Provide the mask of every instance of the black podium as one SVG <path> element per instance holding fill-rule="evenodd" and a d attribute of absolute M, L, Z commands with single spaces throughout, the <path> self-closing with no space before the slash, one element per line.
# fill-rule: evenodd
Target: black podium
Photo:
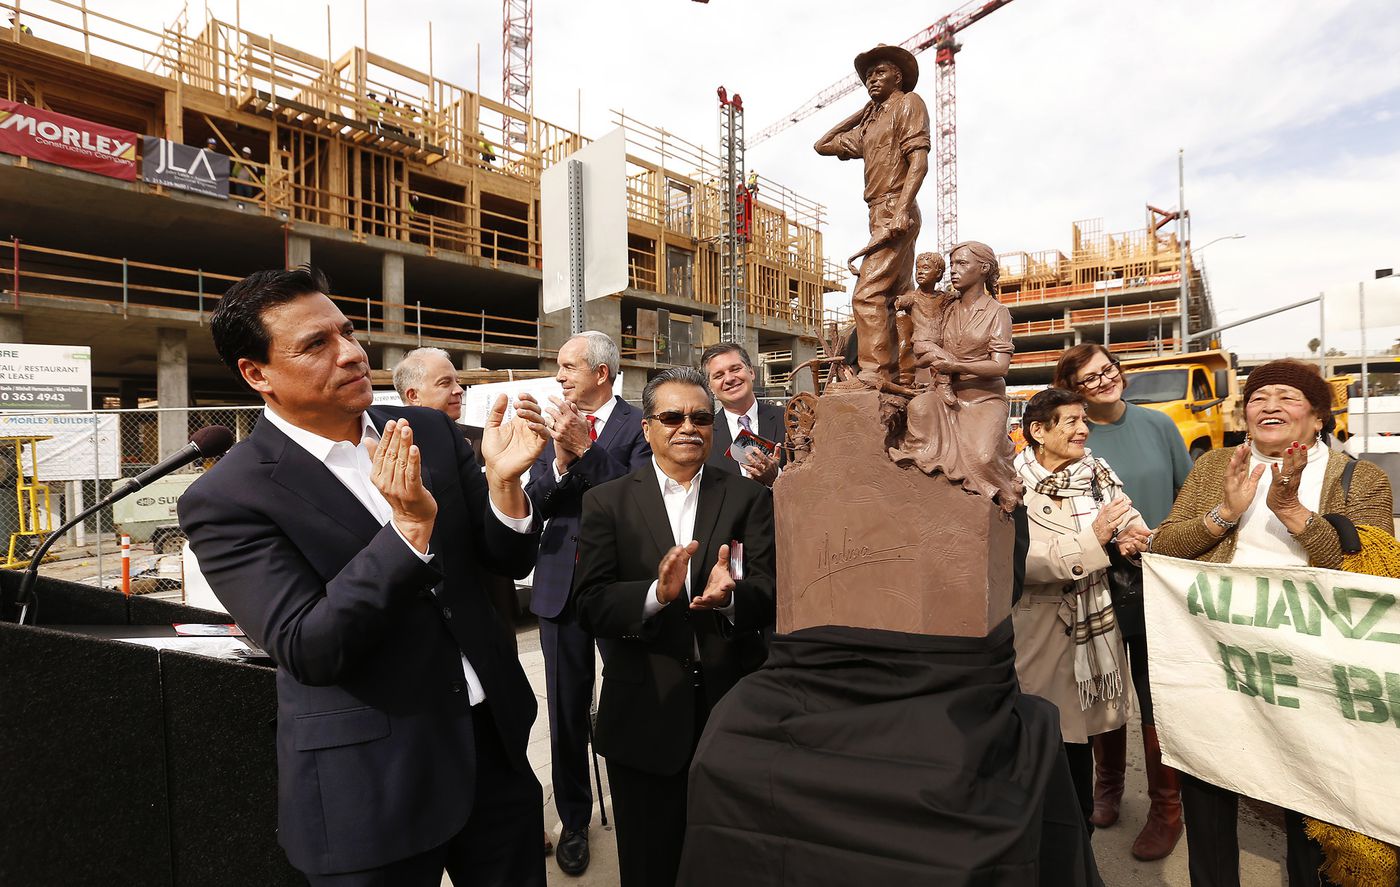
<path fill-rule="evenodd" d="M 111 640 L 119 627 L 228 622 L 226 615 L 41 577 L 38 587 L 38 626 L 0 625 L 0 884 L 12 885 L 305 885 L 305 879 L 290 866 L 276 840 L 275 671 L 271 668 Z M 22 574 L 0 570 L 0 598 L 12 600 Z"/>

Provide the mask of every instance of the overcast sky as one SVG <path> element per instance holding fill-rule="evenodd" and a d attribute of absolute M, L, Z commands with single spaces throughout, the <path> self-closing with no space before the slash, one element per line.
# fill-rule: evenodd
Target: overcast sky
<path fill-rule="evenodd" d="M 1017 0 L 961 33 L 958 75 L 960 236 L 987 241 L 998 251 L 1070 250 L 1072 221 L 1102 217 L 1107 232 L 1141 229 L 1147 203 L 1171 209 L 1177 205 L 1177 148 L 1186 151 L 1186 202 L 1193 216 L 1195 245 L 1238 232 L 1246 238 L 1217 243 L 1202 254 L 1219 313 L 1226 322 L 1328 290 L 1353 292 L 1376 268 L 1400 266 L 1400 24 L 1393 0 L 1175 0 Z M 851 71 L 851 58 L 878 42 L 899 43 L 959 4 L 890 0 L 878 4 L 807 0 L 534 0 L 535 112 L 544 119 L 574 127 L 581 97 L 583 133 L 594 138 L 608 131 L 613 108 L 708 146 L 719 144 L 715 87 L 743 94 L 751 136 Z M 427 21 L 433 20 L 437 75 L 474 89 L 479 52 L 482 93 L 500 98 L 501 3 L 497 0 L 369 0 L 369 45 L 376 52 L 427 70 Z M 815 156 L 812 141 L 865 100 L 859 92 L 748 152 L 748 166 L 827 206 L 826 251 L 832 259 L 847 256 L 867 241 L 860 165 Z M 326 3 L 300 0 L 241 0 L 242 25 L 318 55 L 326 50 Z M 1303 350 L 1317 330 L 1317 312 L 1311 307 L 1227 333 L 1226 344 L 1243 353 Z M 361 0 L 330 2 L 335 54 L 362 40 Z M 150 27 L 180 11 L 170 0 L 89 0 Z M 934 247 L 932 175 L 920 198 L 927 226 L 920 247 Z M 935 75 L 931 53 L 923 54 L 920 92 L 932 108 Z M 209 12 L 232 22 L 235 0 L 210 0 Z M 1391 344 L 1400 328 L 1374 331 L 1370 347 Z M 203 2 L 189 3 L 193 17 L 202 16 Z"/>

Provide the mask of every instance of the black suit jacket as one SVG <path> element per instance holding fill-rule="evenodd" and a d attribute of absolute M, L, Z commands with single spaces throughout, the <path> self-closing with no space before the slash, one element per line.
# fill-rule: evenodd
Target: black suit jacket
<path fill-rule="evenodd" d="M 532 468 L 527 490 L 541 520 L 550 521 L 542 533 L 532 589 L 530 608 L 538 616 L 558 618 L 568 601 L 577 557 L 577 545 L 583 496 L 589 489 L 620 477 L 650 462 L 651 449 L 643 433 L 640 411 L 616 396 L 614 408 L 594 445 L 574 463 L 560 481 L 555 482 L 553 466 L 556 452 L 552 439 Z"/>
<path fill-rule="evenodd" d="M 594 744 L 605 757 L 658 776 L 678 773 L 688 765 L 695 742 L 695 697 L 689 673 L 698 643 L 708 705 L 713 705 L 738 679 L 758 667 L 767 655 L 762 629 L 774 621 L 775 564 L 772 496 L 769 489 L 733 474 L 706 469 L 701 476 L 694 535 L 701 545 L 691 560 L 691 589 L 696 595 L 703 589 L 722 545 L 737 540 L 744 542 L 745 578 L 736 584 L 734 622 L 715 612 L 691 612 L 683 598 L 672 602 L 650 619 L 642 620 L 645 598 L 664 554 L 674 545 L 654 466 L 650 463 L 625 477 L 591 490 L 585 495 L 573 599 L 581 625 L 595 637 L 615 639 L 604 667 Z"/>
<path fill-rule="evenodd" d="M 739 474 L 739 465 L 726 453 L 732 441 L 728 420 L 722 406 L 716 405 L 717 411 L 714 427 L 712 449 L 707 461 L 707 466 L 713 466 L 734 474 Z M 785 442 L 784 408 L 758 401 L 758 429 L 754 432 L 762 437 L 780 444 Z"/>
<path fill-rule="evenodd" d="M 444 413 L 422 408 L 375 407 L 369 413 L 378 429 L 390 418 L 408 418 L 423 459 L 423 479 L 439 505 L 427 564 L 420 560 L 389 524 L 381 525 L 322 463 L 266 420 L 187 490 L 178 503 L 180 520 L 209 584 L 237 622 L 278 664 L 279 839 L 292 863 L 306 872 L 333 873 L 376 867 L 440 845 L 462 828 L 472 812 L 475 778 L 474 725 L 460 656 L 465 653 L 479 677 L 507 752 L 518 769 L 529 771 L 525 752 L 536 698 L 478 580 L 483 570 L 522 578 L 532 566 L 539 535 L 516 533 L 494 517 L 476 454 Z"/>

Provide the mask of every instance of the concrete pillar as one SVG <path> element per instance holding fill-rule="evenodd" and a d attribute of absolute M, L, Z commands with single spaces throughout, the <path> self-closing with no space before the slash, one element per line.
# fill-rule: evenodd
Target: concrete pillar
<path fill-rule="evenodd" d="M 311 260 L 311 243 L 309 238 L 303 235 L 290 234 L 287 240 L 287 251 L 286 260 L 288 268 L 294 268 L 303 264 L 309 264 Z"/>
<path fill-rule="evenodd" d="M 0 314 L 0 343 L 11 344 L 19 344 L 24 343 L 23 316 L 19 314 Z"/>
<path fill-rule="evenodd" d="M 164 458 L 184 446 L 189 441 L 188 412 L 189 403 L 187 332 L 183 329 L 159 328 L 157 332 L 157 398 L 160 409 L 158 423 L 159 455 Z"/>
<path fill-rule="evenodd" d="M 597 330 L 608 335 L 621 347 L 621 299 L 618 295 L 594 300 L 585 304 L 584 319 L 585 329 Z M 570 313 L 567 308 L 544 316 L 546 326 L 542 325 L 540 331 L 540 348 L 543 353 L 553 356 L 570 337 Z"/>
<path fill-rule="evenodd" d="M 633 368 L 623 372 L 622 398 L 635 404 L 640 404 L 643 390 L 648 382 L 648 374 L 646 370 L 641 368 Z"/>
<path fill-rule="evenodd" d="M 803 392 L 816 393 L 813 383 L 813 375 L 809 368 L 798 372 L 797 367 L 806 362 L 820 356 L 820 344 L 815 338 L 793 337 L 790 347 L 792 356 L 791 361 L 791 366 L 794 373 L 787 387 L 789 392 L 793 394 Z"/>
<path fill-rule="evenodd" d="M 704 342 L 705 322 L 704 316 L 696 314 L 692 318 L 692 326 L 691 337 L 693 358 L 691 364 L 703 372 L 704 368 L 700 366 L 700 360 L 705 348 Z"/>
<path fill-rule="evenodd" d="M 473 351 L 468 351 L 463 353 L 460 363 L 460 369 L 465 370 L 481 369 L 482 365 L 482 353 Z"/>
<path fill-rule="evenodd" d="M 382 369 L 391 370 L 401 361 L 407 353 L 408 349 L 398 346 L 383 346 L 382 353 Z"/>
<path fill-rule="evenodd" d="M 139 406 L 139 388 L 138 383 L 134 380 L 121 380 L 119 383 L 119 403 L 121 409 L 137 409 Z"/>
<path fill-rule="evenodd" d="M 404 307 L 405 301 L 403 255 L 387 252 L 382 255 L 382 274 L 381 297 L 383 304 L 383 327 L 386 333 L 397 334 L 404 334 Z"/>
<path fill-rule="evenodd" d="M 742 340 L 739 344 L 746 350 L 751 358 L 756 364 L 761 360 L 759 349 L 759 332 L 757 328 L 752 326 L 746 326 Z"/>

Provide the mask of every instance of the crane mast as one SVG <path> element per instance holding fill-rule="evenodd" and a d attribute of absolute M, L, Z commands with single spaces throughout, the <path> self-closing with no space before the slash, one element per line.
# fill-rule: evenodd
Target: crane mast
<path fill-rule="evenodd" d="M 957 243 L 957 156 L 955 55 L 961 48 L 954 38 L 957 33 L 1013 0 L 979 0 L 963 5 L 898 45 L 915 54 L 936 46 L 936 66 L 934 154 L 935 179 L 937 190 L 937 225 L 939 250 L 945 252 Z M 856 74 L 851 74 L 820 92 L 794 111 L 757 133 L 749 144 L 756 145 L 796 124 L 861 88 L 862 84 Z"/>

